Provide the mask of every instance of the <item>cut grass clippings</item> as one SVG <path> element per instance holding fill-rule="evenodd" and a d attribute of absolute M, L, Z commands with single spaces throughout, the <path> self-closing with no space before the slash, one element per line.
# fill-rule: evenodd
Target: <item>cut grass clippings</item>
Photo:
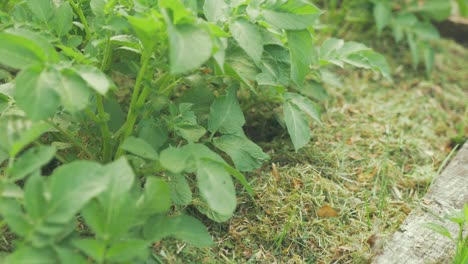
<path fill-rule="evenodd" d="M 330 99 L 324 105 L 323 126 L 313 124 L 313 141 L 304 149 L 295 154 L 288 137 L 278 137 L 263 146 L 273 159 L 266 165 L 257 173 L 248 175 L 256 194 L 256 201 L 251 200 L 241 188 L 238 200 L 238 210 L 233 218 L 227 222 L 219 224 L 211 221 L 205 221 L 216 242 L 212 248 L 200 249 L 172 240 L 167 240 L 154 246 L 155 256 L 165 263 L 366 263 L 381 250 L 385 242 L 422 198 L 443 162 L 457 143 L 462 143 L 468 132 L 468 109 L 468 50 L 450 41 L 437 42 L 437 47 L 441 52 L 436 58 L 435 70 L 430 81 L 411 70 L 407 51 L 392 55 L 398 60 L 391 62 L 396 70 L 393 83 L 378 82 L 373 74 L 365 72 L 355 73 L 343 71 L 340 77 L 343 83 L 342 87 L 328 88 Z M 394 52 L 391 45 L 387 49 Z"/>

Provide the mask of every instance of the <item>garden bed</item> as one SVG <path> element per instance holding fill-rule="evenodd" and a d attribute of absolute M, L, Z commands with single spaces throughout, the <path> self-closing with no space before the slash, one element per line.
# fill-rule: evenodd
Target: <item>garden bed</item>
<path fill-rule="evenodd" d="M 163 262 L 195 262 L 214 263 L 218 262 L 285 263 L 315 262 L 320 263 L 367 263 L 375 255 L 381 252 L 384 245 L 413 209 L 417 207 L 442 165 L 453 149 L 468 132 L 463 125 L 468 123 L 466 100 L 468 83 L 467 62 L 468 50 L 451 41 L 444 40 L 437 43 L 437 48 L 443 53 L 437 54 L 434 74 L 429 80 L 411 70 L 408 52 L 395 49 L 388 43 L 376 43 L 389 53 L 395 52 L 393 64 L 396 70 L 393 83 L 375 81 L 371 73 L 342 72 L 343 86 L 329 89 L 330 100 L 326 102 L 322 126 L 313 127 L 313 142 L 296 154 L 287 138 L 278 137 L 263 146 L 272 157 L 271 162 L 256 173 L 248 175 L 256 194 L 256 201 L 252 201 L 246 193 L 240 194 L 238 210 L 232 220 L 222 224 L 206 221 L 217 245 L 208 249 L 197 249 L 185 243 L 168 241 L 155 245 L 155 252 Z M 336 217 L 322 218 L 317 216 L 318 211 L 328 205 L 338 213 Z"/>

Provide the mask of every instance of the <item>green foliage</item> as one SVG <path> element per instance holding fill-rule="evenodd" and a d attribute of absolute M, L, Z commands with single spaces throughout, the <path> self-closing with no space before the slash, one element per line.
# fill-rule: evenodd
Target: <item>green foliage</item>
<path fill-rule="evenodd" d="M 456 244 L 456 250 L 455 255 L 453 261 L 454 264 L 458 264 L 467 263 L 468 259 L 468 235 L 463 236 L 465 228 L 468 228 L 468 204 L 465 204 L 463 210 L 458 211 L 444 217 L 445 219 L 457 224 L 459 226 L 459 230 L 456 238 L 454 238 L 448 229 L 442 225 L 433 223 L 427 223 L 423 224 L 423 226 L 449 239 Z"/>
<path fill-rule="evenodd" d="M 451 15 L 452 9 L 451 1 L 446 1 L 432 0 L 419 3 L 415 1 L 408 3 L 403 1 L 373 0 L 373 12 L 378 34 L 381 34 L 386 27 L 392 28 L 394 38 L 398 42 L 405 40 L 409 46 L 412 56 L 413 68 L 416 69 L 422 60 L 425 67 L 427 75 L 430 75 L 433 68 L 434 60 L 434 50 L 428 42 L 440 38 L 438 30 L 432 25 L 431 20 L 440 21 L 446 20 Z M 423 59 L 420 59 L 421 55 Z"/>
<path fill-rule="evenodd" d="M 333 39 L 326 40 L 321 46 L 315 42 L 313 26 L 323 12 L 310 2 L 303 0 L 273 1 L 191 1 L 167 0 L 140 1 L 100 0 L 83 1 L 69 0 L 29 0 L 0 5 L 12 15 L 1 15 L 0 50 L 0 67 L 8 82 L 0 87 L 0 161 L 8 160 L 2 168 L 0 182 L 0 215 L 17 238 L 14 251 L 5 259 L 5 263 L 141 263 L 148 260 L 151 244 L 167 237 L 173 237 L 201 247 L 212 245 L 212 239 L 201 222 L 186 214 L 186 207 L 192 205 L 213 221 L 226 221 L 234 214 L 237 202 L 233 176 L 253 199 L 254 194 L 247 178 L 241 173 L 259 169 L 269 156 L 244 134 L 245 119 L 241 99 L 264 96 L 274 107 L 283 108 L 285 124 L 297 152 L 311 139 L 310 120 L 320 123 L 320 108 L 314 101 L 326 99 L 324 87 L 333 66 L 343 67 L 347 64 L 375 71 L 390 79 L 390 70 L 383 57 L 361 44 Z M 428 51 L 424 58 L 430 62 L 433 56 Z M 60 164 L 56 169 L 50 160 L 58 160 Z"/>

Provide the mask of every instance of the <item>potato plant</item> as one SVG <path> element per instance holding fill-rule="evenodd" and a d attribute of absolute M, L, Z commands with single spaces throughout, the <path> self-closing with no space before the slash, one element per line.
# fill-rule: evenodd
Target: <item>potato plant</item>
<path fill-rule="evenodd" d="M 426 74 L 429 76 L 433 68 L 435 52 L 429 42 L 440 38 L 439 32 L 432 22 L 440 22 L 448 19 L 452 13 L 453 1 L 428 0 L 424 1 L 400 1 L 378 0 L 371 0 L 373 5 L 372 10 L 378 34 L 381 34 L 384 29 L 388 27 L 392 30 L 395 41 L 400 42 L 405 41 L 410 49 L 413 67 L 415 70 L 422 61 L 426 70 Z M 464 0 L 456 0 L 459 14 L 463 16 L 468 16 L 468 3 Z"/>
<path fill-rule="evenodd" d="M 309 121 L 320 122 L 319 108 L 314 100 L 324 94 L 322 77 L 335 65 L 341 67 L 347 64 L 375 71 L 390 79 L 389 68 L 384 58 L 362 44 L 331 38 L 319 45 L 315 41 L 314 27 L 323 11 L 305 0 L 74 0 L 10 0 L 2 4 L 0 19 L 0 159 L 3 164 L 0 174 L 0 214 L 4 222 L 15 235 L 14 250 L 1 263 L 145 263 L 151 256 L 150 245 L 170 236 L 203 247 L 214 243 L 205 226 L 187 213 L 187 208 L 195 208 L 212 220 L 221 222 L 230 219 L 236 208 L 234 177 L 254 200 L 254 194 L 244 173 L 257 169 L 270 157 L 244 134 L 245 118 L 239 103 L 240 94 L 258 97 L 267 96 L 282 112 L 282 119 L 296 151 L 306 145 L 311 137 Z"/>

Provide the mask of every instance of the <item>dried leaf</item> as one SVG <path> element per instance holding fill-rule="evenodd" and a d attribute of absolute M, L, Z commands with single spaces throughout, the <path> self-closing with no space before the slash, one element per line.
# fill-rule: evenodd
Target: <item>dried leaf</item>
<path fill-rule="evenodd" d="M 317 216 L 322 218 L 337 217 L 338 217 L 338 212 L 330 206 L 328 205 L 326 205 L 322 207 L 317 211 Z"/>

